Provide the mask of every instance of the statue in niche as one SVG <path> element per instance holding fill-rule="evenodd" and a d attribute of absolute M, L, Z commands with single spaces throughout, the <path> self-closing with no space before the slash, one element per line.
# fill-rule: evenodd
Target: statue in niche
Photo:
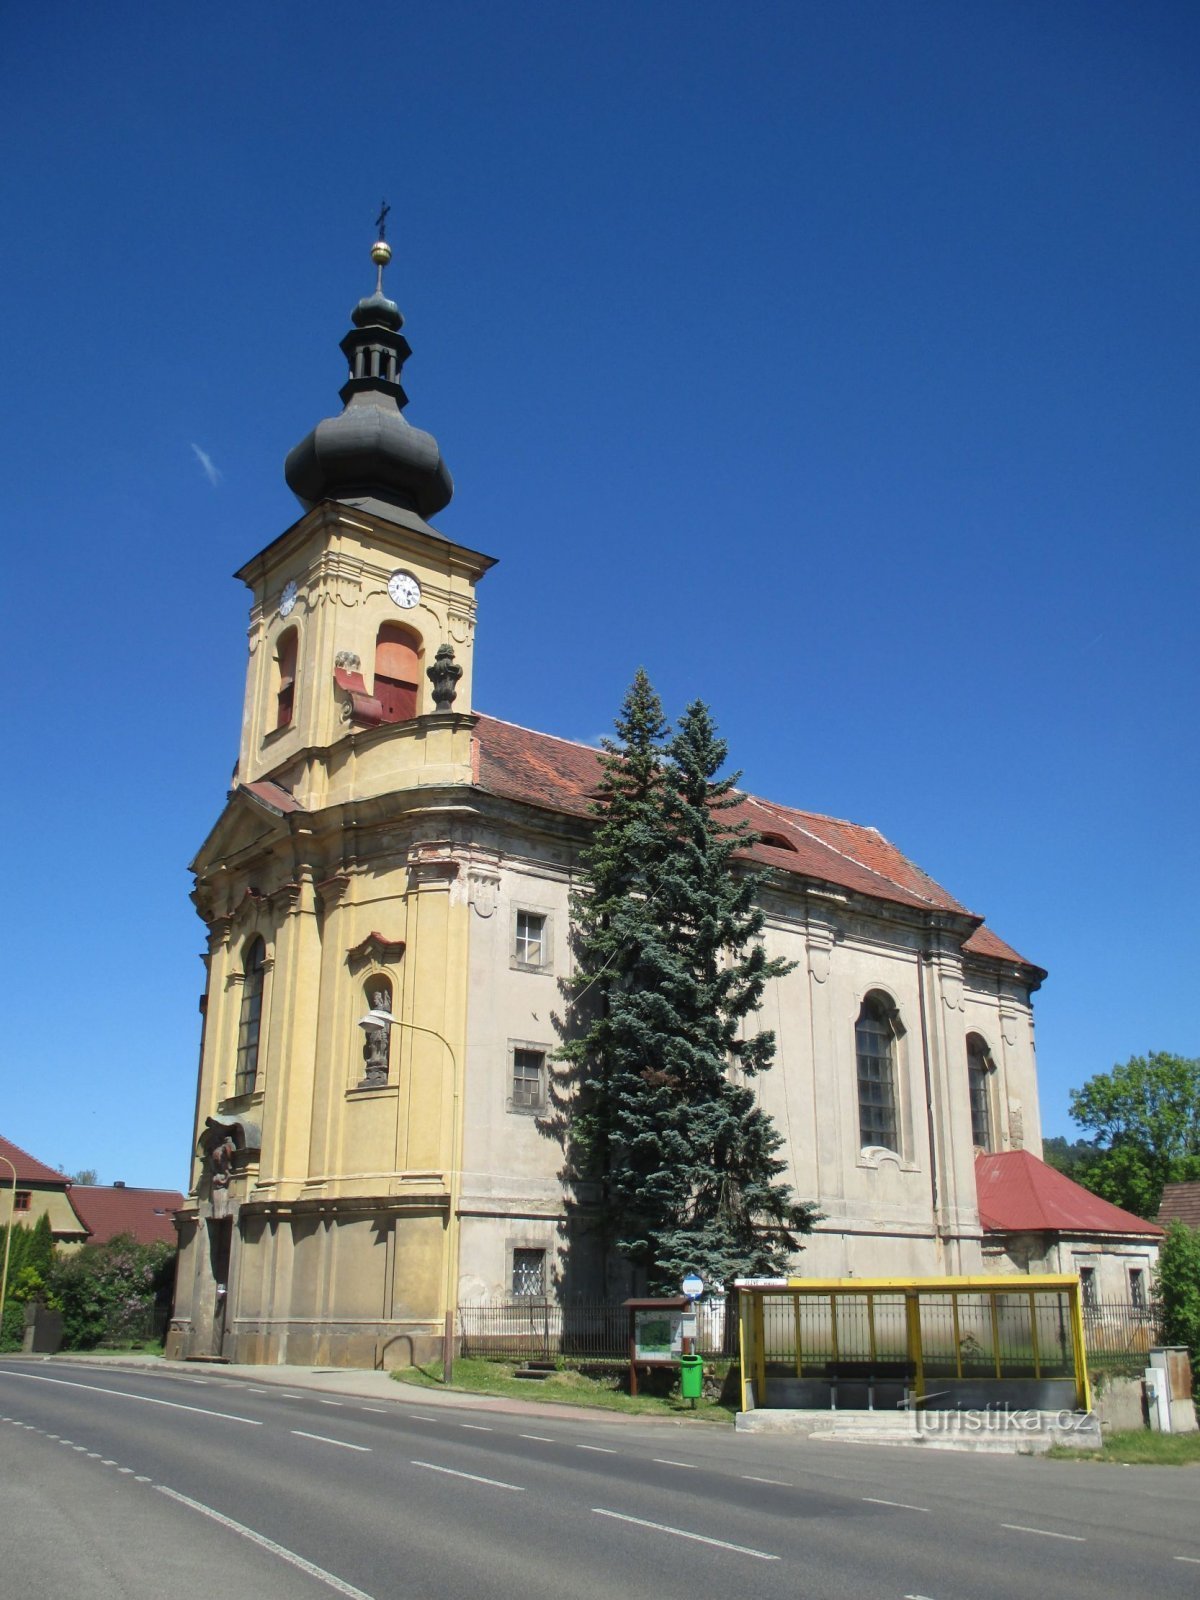
<path fill-rule="evenodd" d="M 220 1220 L 230 1216 L 228 1190 L 236 1147 L 231 1136 L 227 1133 L 220 1142 L 212 1146 L 209 1151 L 210 1173 L 210 1196 L 213 1219 Z"/>
<path fill-rule="evenodd" d="M 372 1020 L 371 1024 L 365 1027 L 364 1058 L 364 1074 L 360 1087 L 372 1087 L 385 1086 L 388 1080 L 390 1036 L 390 1022 Z M 381 989 L 369 995 L 372 1013 L 390 1018 L 391 995 L 386 991 Z"/>

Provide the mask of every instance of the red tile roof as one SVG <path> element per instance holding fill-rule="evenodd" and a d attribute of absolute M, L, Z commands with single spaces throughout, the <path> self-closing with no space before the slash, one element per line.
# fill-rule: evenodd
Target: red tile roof
<path fill-rule="evenodd" d="M 64 1174 L 39 1161 L 0 1135 L 0 1158 L 13 1164 L 16 1170 L 17 1183 L 51 1184 L 62 1189 L 70 1189 L 70 1182 Z M 7 1167 L 0 1164 L 0 1190 L 11 1181 L 12 1176 Z"/>
<path fill-rule="evenodd" d="M 1158 1221 L 1164 1224 L 1174 1220 L 1181 1221 L 1192 1227 L 1200 1228 L 1200 1180 L 1165 1184 L 1158 1214 Z"/>
<path fill-rule="evenodd" d="M 112 1186 L 92 1186 L 72 1185 L 71 1199 L 78 1214 L 89 1231 L 89 1243 L 103 1243 L 119 1235 L 130 1234 L 141 1244 L 164 1242 L 174 1244 L 177 1238 L 172 1219 L 173 1213 L 185 1204 L 184 1196 L 180 1192 Z"/>
<path fill-rule="evenodd" d="M 239 786 L 245 791 L 278 813 L 287 814 L 298 811 L 302 808 L 290 792 L 270 780 L 261 780 Z"/>
<path fill-rule="evenodd" d="M 1162 1236 L 1163 1229 L 1096 1196 L 1025 1150 L 977 1155 L 975 1166 L 979 1213 L 986 1232 L 1053 1232 L 1083 1234 Z"/>
<path fill-rule="evenodd" d="M 747 854 L 758 864 L 891 902 L 971 916 L 965 908 L 873 828 L 803 811 L 746 794 L 726 815 L 784 843 L 755 845 Z M 519 802 L 582 817 L 589 816 L 601 777 L 600 750 L 479 714 L 473 748 L 474 781 L 486 791 Z M 963 944 L 968 952 L 1032 966 L 982 924 Z"/>

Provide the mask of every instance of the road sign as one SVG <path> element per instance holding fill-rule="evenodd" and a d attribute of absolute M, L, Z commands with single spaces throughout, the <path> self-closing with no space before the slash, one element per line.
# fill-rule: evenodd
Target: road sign
<path fill-rule="evenodd" d="M 700 1298 L 704 1291 L 704 1281 L 700 1275 L 695 1273 L 690 1273 L 683 1278 L 681 1285 L 681 1292 L 693 1300 Z"/>

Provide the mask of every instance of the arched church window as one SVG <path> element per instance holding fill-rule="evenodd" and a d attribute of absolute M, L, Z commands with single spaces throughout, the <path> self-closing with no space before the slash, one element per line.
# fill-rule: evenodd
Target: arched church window
<path fill-rule="evenodd" d="M 289 726 L 293 720 L 295 684 L 298 648 L 298 633 L 295 627 L 286 630 L 279 638 L 276 649 L 277 681 L 276 706 L 276 728 Z"/>
<path fill-rule="evenodd" d="M 416 716 L 420 661 L 420 640 L 411 631 L 399 624 L 386 623 L 381 626 L 377 638 L 375 662 L 374 696 L 381 704 L 383 722 L 395 722 Z"/>
<path fill-rule="evenodd" d="M 234 1093 L 240 1095 L 254 1092 L 257 1076 L 265 968 L 265 946 L 261 937 L 255 937 L 246 949 L 240 1015 Z"/>
<path fill-rule="evenodd" d="M 860 1143 L 862 1147 L 873 1146 L 899 1152 L 896 1083 L 896 1041 L 903 1031 L 893 1003 L 881 993 L 873 992 L 864 998 L 855 1030 L 859 1107 Z"/>
<path fill-rule="evenodd" d="M 986 1041 L 977 1033 L 967 1035 L 967 1058 L 973 1146 L 986 1152 L 992 1151 L 992 1119 L 991 1104 L 995 1065 Z"/>

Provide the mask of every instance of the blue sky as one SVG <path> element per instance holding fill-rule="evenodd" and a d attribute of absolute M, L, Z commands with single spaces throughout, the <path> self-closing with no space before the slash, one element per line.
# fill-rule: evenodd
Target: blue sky
<path fill-rule="evenodd" d="M 182 1184 L 193 1116 L 202 940 L 185 866 L 219 812 L 237 751 L 248 595 L 229 575 L 298 514 L 281 477 L 284 454 L 336 401 L 349 308 L 372 284 L 368 251 L 381 195 L 391 201 L 389 290 L 407 315 L 409 419 L 436 432 L 458 488 L 438 526 L 501 560 L 482 587 L 475 692 L 481 710 L 585 740 L 605 731 L 635 667 L 644 663 L 672 714 L 694 695 L 708 700 L 753 791 L 876 826 L 1051 976 L 1036 1000 L 1044 1125 L 1068 1133 L 1067 1089 L 1150 1048 L 1197 1054 L 1196 668 L 1200 12 L 1188 4 L 881 3 L 259 4 L 25 8 L 6 18 L 1 282 L 6 307 L 4 725 L 8 763 L 0 1130 L 47 1161 L 139 1184 Z"/>

